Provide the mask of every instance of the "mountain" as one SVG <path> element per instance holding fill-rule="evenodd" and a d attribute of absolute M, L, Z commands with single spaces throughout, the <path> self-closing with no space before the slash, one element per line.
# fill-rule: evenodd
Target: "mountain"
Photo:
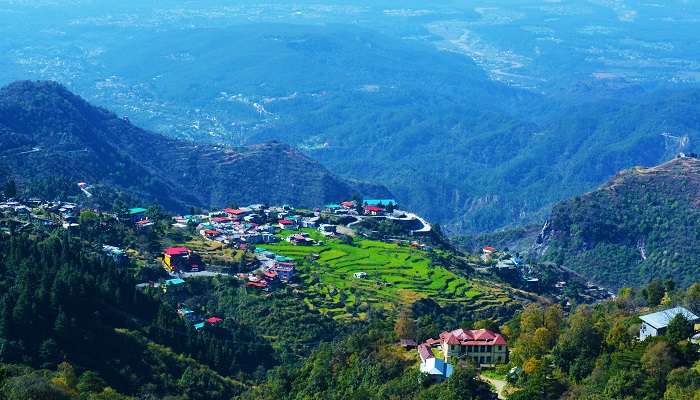
<path fill-rule="evenodd" d="M 546 259 L 552 260 L 589 278 L 593 281 L 615 288 L 626 286 L 640 286 L 652 279 L 671 279 L 683 286 L 689 285 L 700 273 L 700 159 L 689 157 L 674 159 L 658 166 L 650 168 L 637 167 L 623 171 L 599 189 L 557 204 L 538 239 L 537 247 Z"/>
<path fill-rule="evenodd" d="M 276 142 L 243 147 L 198 144 L 170 138 L 141 129 L 103 109 L 92 106 L 57 83 L 20 81 L 0 89 L 0 169 L 14 176 L 22 187 L 35 189 L 39 194 L 56 193 L 56 186 L 76 188 L 79 181 L 98 184 L 97 190 L 132 192 L 146 200 L 157 202 L 171 209 L 182 209 L 188 206 L 208 207 L 257 202 L 284 203 L 312 206 L 349 197 L 356 193 L 388 197 L 389 192 L 381 186 L 344 180 L 336 177 L 318 163 L 287 145 Z"/>

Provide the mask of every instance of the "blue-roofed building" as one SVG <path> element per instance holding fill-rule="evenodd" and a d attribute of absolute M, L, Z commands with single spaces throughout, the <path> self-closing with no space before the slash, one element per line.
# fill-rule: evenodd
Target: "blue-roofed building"
<path fill-rule="evenodd" d="M 390 204 L 396 206 L 397 202 L 393 199 L 364 199 L 363 201 L 363 205 L 376 206 L 387 206 Z"/>
<path fill-rule="evenodd" d="M 433 379 L 438 381 L 442 381 L 453 375 L 454 369 L 452 365 L 446 362 L 440 358 L 432 357 L 428 358 L 421 362 L 420 367 L 420 371 L 425 374 L 429 376 Z"/>
<path fill-rule="evenodd" d="M 166 285 L 169 286 L 175 286 L 184 284 L 185 282 L 183 279 L 179 278 L 174 278 L 172 279 L 166 280 Z"/>
<path fill-rule="evenodd" d="M 131 208 L 128 210 L 129 220 L 133 223 L 135 223 L 142 220 L 146 218 L 147 209 L 139 207 L 135 207 L 137 208 Z"/>
<path fill-rule="evenodd" d="M 690 323 L 696 323 L 700 318 L 690 311 L 683 307 L 675 307 L 670 309 L 664 310 L 649 314 L 643 315 L 639 317 L 643 322 L 639 332 L 639 339 L 644 340 L 649 337 L 652 337 L 664 334 L 667 327 L 673 318 L 680 314 L 684 316 Z"/>
<path fill-rule="evenodd" d="M 166 293 L 170 290 L 178 290 L 184 287 L 185 282 L 183 279 L 179 278 L 174 278 L 172 279 L 166 280 L 164 285 L 162 285 L 162 289 L 164 293 Z"/>
<path fill-rule="evenodd" d="M 194 324 L 195 331 L 196 330 L 200 330 L 204 328 L 205 326 L 205 322 L 199 322 L 201 323 Z"/>

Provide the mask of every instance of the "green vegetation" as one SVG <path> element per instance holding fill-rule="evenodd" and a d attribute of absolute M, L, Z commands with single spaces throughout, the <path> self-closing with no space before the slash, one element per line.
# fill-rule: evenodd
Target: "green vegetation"
<path fill-rule="evenodd" d="M 690 285 L 700 271 L 700 212 L 697 207 L 697 199 L 700 194 L 700 161 L 693 158 L 674 159 L 656 168 L 627 170 L 600 189 L 557 205 L 554 209 L 544 237 L 545 258 L 579 272 L 589 279 L 610 287 L 618 288 L 625 285 L 641 286 L 651 279 L 672 279 L 682 286 Z"/>
<path fill-rule="evenodd" d="M 461 273 L 448 270 L 451 265 L 436 263 L 431 254 L 408 246 L 361 239 L 344 241 L 339 239 L 327 240 L 313 231 L 306 230 L 318 240 L 326 240 L 322 246 L 296 246 L 284 241 L 263 247 L 278 254 L 292 258 L 297 262 L 304 291 L 307 295 L 306 302 L 312 308 L 339 318 L 365 318 L 369 306 L 374 305 L 391 308 L 400 304 L 409 304 L 419 299 L 430 298 L 442 303 L 478 304 L 481 298 L 491 299 L 498 296 L 507 301 L 505 294 L 481 283 L 468 279 Z M 354 273 L 366 272 L 367 278 L 355 278 Z"/>
<path fill-rule="evenodd" d="M 0 182 L 4 189 L 45 198 L 78 198 L 109 209 L 121 200 L 134 204 L 137 198 L 149 204 L 157 203 L 169 210 L 185 211 L 191 206 L 203 207 L 226 206 L 233 202 L 248 203 L 261 202 L 315 206 L 361 193 L 385 197 L 389 193 L 379 185 L 353 183 L 336 177 L 316 161 L 304 156 L 290 146 L 277 142 L 246 147 L 225 147 L 172 140 L 164 136 L 137 128 L 107 111 L 93 106 L 56 83 L 20 81 L 0 88 L 0 153 L 4 178 Z M 88 199 L 78 190 L 77 183 L 82 181 L 91 183 L 93 196 Z"/>
<path fill-rule="evenodd" d="M 354 333 L 339 343 L 322 345 L 298 368 L 281 367 L 271 374 L 265 383 L 243 396 L 244 400 L 278 400 L 327 399 L 331 400 L 358 399 L 377 400 L 381 399 L 398 400 L 482 400 L 492 399 L 493 394 L 487 384 L 476 379 L 475 370 L 458 367 L 452 377 L 442 384 L 436 385 L 420 374 L 413 350 L 410 354 L 387 342 L 394 339 L 386 333 L 391 331 L 386 320 L 374 319 L 370 325 L 367 333 Z"/>
<path fill-rule="evenodd" d="M 527 306 L 520 315 L 506 324 L 503 329 L 512 347 L 511 366 L 522 367 L 522 371 L 508 378 L 513 383 L 509 400 L 542 399 L 562 399 L 570 400 L 586 398 L 605 400 L 647 399 L 684 400 L 696 399 L 700 390 L 700 347 L 688 340 L 692 332 L 691 324 L 681 316 L 674 318 L 663 335 L 639 341 L 637 337 L 641 323 L 638 316 L 650 311 L 649 305 L 650 293 L 655 292 L 654 284 L 641 290 L 623 289 L 617 299 L 592 306 L 581 305 L 566 318 L 559 306 L 543 307 L 535 304 Z M 666 297 L 697 312 L 700 285 L 696 284 L 686 291 L 673 289 L 674 285 L 667 284 Z M 661 309 L 670 307 L 667 303 Z"/>

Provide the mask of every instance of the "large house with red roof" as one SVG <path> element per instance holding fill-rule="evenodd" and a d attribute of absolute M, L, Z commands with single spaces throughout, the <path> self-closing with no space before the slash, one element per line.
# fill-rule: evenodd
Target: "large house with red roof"
<path fill-rule="evenodd" d="M 472 330 L 458 329 L 441 333 L 439 339 L 441 349 L 446 361 L 453 357 L 460 359 L 471 359 L 477 366 L 501 364 L 507 363 L 508 359 L 508 354 L 507 343 L 503 336 L 486 329 Z"/>
<path fill-rule="evenodd" d="M 163 261 L 165 269 L 169 272 L 182 271 L 188 272 L 193 271 L 200 271 L 204 270 L 204 265 L 199 255 L 187 247 L 168 247 L 163 252 Z"/>

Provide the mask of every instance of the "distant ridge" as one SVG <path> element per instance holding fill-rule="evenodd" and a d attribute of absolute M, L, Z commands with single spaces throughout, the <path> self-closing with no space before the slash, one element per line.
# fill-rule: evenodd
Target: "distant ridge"
<path fill-rule="evenodd" d="M 555 206 L 538 240 L 539 251 L 548 259 L 561 264 L 580 273 L 594 281 L 615 288 L 630 285 L 640 286 L 652 279 L 672 279 L 683 286 L 689 284 L 700 274 L 700 160 L 692 157 L 678 157 L 655 167 L 647 168 L 637 167 L 622 171 L 599 189 L 560 203 Z"/>
<path fill-rule="evenodd" d="M 131 194 L 146 201 L 157 202 L 171 209 L 183 209 L 190 206 L 208 207 L 256 202 L 291 203 L 302 206 L 312 206 L 349 197 L 356 193 L 374 196 L 390 196 L 388 190 L 380 185 L 352 182 L 338 178 L 318 163 L 288 145 L 277 142 L 241 147 L 204 145 L 173 139 L 141 129 L 108 111 L 91 105 L 56 82 L 18 81 L 0 89 L 0 180 L 4 180 L 3 175 L 14 177 L 27 194 L 50 194 L 71 193 L 79 180 L 100 185 L 100 192 L 111 194 L 101 199 L 108 202 L 112 194 L 120 192 Z"/>

